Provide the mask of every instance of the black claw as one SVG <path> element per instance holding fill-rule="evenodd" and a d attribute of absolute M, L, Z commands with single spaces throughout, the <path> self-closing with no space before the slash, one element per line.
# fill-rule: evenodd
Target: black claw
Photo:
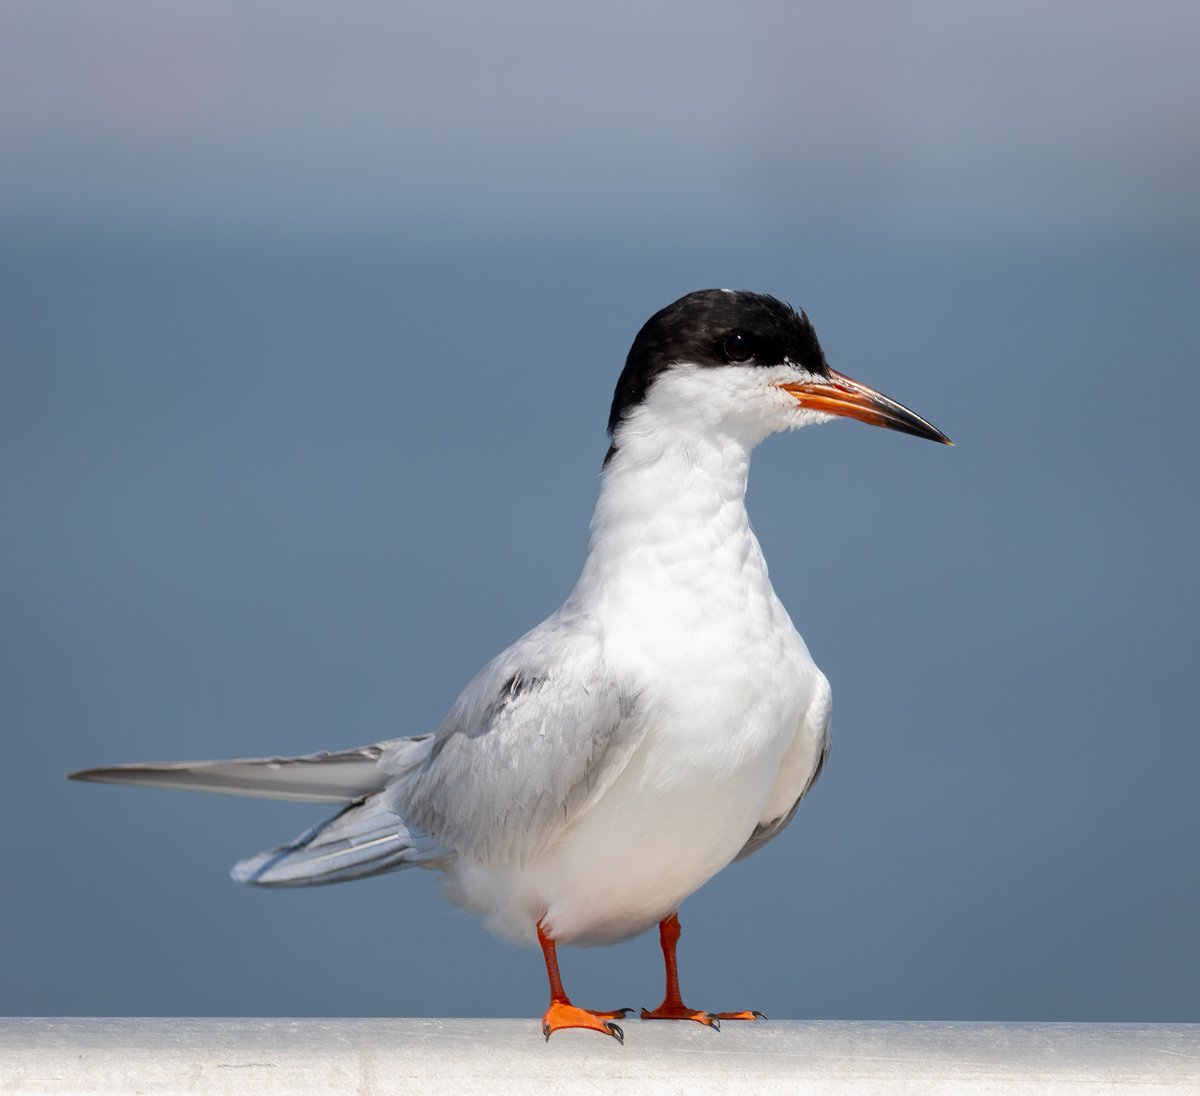
<path fill-rule="evenodd" d="M 649 1019 L 650 1015 L 650 1011 L 643 1007 L 640 1012 L 640 1018 L 643 1020 Z"/>
<path fill-rule="evenodd" d="M 625 1007 L 613 1011 L 618 1011 L 622 1013 L 622 1019 L 634 1013 L 635 1009 L 629 1007 Z"/>
<path fill-rule="evenodd" d="M 712 1028 L 719 1033 L 721 1029 L 720 1021 L 715 1014 L 707 1014 Z"/>
<path fill-rule="evenodd" d="M 624 1036 L 623 1029 L 618 1025 L 608 1021 L 606 1025 L 610 1033 L 622 1046 L 624 1041 Z"/>
<path fill-rule="evenodd" d="M 544 1022 L 542 1026 L 545 1041 L 549 1041 L 551 1033 L 551 1028 L 548 1022 Z"/>
<path fill-rule="evenodd" d="M 767 1020 L 768 1018 L 765 1013 L 758 1010 L 752 1010 L 752 1014 L 756 1019 L 761 1020 Z"/>

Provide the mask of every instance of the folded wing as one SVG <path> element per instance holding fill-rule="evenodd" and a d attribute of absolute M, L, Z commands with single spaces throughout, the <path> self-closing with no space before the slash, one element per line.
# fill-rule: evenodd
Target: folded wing
<path fill-rule="evenodd" d="M 382 764 L 394 774 L 382 798 L 391 810 L 456 853 L 484 863 L 525 863 L 547 848 L 620 773 L 643 732 L 635 694 L 605 673 L 596 646 L 559 632 L 549 645 L 537 629 L 492 662 L 467 687 L 430 743 L 426 756 L 414 765 L 415 754 L 383 756 Z"/>

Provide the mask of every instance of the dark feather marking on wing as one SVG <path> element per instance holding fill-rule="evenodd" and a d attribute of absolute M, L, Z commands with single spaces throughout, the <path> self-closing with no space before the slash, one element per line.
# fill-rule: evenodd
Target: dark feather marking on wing
<path fill-rule="evenodd" d="M 436 737 L 423 766 L 427 770 L 436 763 L 446 745 L 454 735 L 463 735 L 469 738 L 475 738 L 487 733 L 496 717 L 508 706 L 525 694 L 529 693 L 542 686 L 547 678 L 543 676 L 533 676 L 517 671 L 502 685 L 476 725 L 468 727 L 456 726 L 451 734 Z"/>

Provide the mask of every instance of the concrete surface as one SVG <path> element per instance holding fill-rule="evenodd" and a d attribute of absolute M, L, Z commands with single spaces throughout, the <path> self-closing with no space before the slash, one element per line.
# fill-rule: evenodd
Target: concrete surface
<path fill-rule="evenodd" d="M 1200 1025 L 771 1021 L 749 1024 L 727 1023 L 720 1033 L 687 1023 L 624 1021 L 625 1045 L 590 1032 L 562 1031 L 544 1043 L 535 1020 L 0 1018 L 0 1092 L 42 1094 L 239 1093 L 425 1094 L 586 1093 L 657 1094 L 762 1093 L 865 1094 L 973 1094 L 1200 1093 Z"/>

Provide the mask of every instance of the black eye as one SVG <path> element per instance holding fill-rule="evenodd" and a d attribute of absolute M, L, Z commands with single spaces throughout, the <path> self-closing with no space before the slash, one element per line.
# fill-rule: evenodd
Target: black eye
<path fill-rule="evenodd" d="M 754 353 L 751 339 L 744 332 L 734 331 L 726 336 L 723 342 L 723 352 L 728 360 L 734 362 L 744 362 L 750 359 Z"/>

